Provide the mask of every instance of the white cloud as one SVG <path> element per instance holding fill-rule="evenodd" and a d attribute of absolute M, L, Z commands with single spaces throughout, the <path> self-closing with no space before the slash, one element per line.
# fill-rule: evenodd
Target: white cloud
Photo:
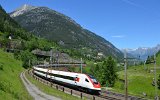
<path fill-rule="evenodd" d="M 129 0 L 121 0 L 124 2 L 132 5 L 137 6 L 136 4 Z"/>
<path fill-rule="evenodd" d="M 128 0 L 121 0 L 124 2 L 133 6 L 134 6 L 138 7 L 143 8 L 142 6 L 137 4 L 132 1 Z"/>
<path fill-rule="evenodd" d="M 124 38 L 126 36 L 122 35 L 115 35 L 110 37 L 114 38 Z"/>

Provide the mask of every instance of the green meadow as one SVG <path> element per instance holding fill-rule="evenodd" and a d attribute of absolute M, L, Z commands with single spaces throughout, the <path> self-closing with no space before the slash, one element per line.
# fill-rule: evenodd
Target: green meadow
<path fill-rule="evenodd" d="M 15 60 L 13 55 L 5 52 L 2 50 L 0 50 L 0 100 L 18 100 L 16 99 L 21 100 L 32 100 L 33 98 L 29 95 L 22 82 L 20 78 L 20 73 L 25 70 L 20 66 L 22 66 L 22 62 L 17 60 Z"/>
<path fill-rule="evenodd" d="M 127 71 L 128 85 L 128 93 L 131 95 L 133 95 L 146 98 L 151 99 L 153 99 L 155 95 L 155 86 L 152 85 L 153 80 L 154 76 L 154 65 L 152 64 L 151 64 L 144 66 L 145 65 L 134 66 L 130 67 Z M 121 81 L 124 80 L 124 71 L 120 71 L 119 73 L 118 71 L 119 79 L 121 79 L 121 80 L 117 80 L 114 87 L 113 87 L 112 91 L 114 91 L 124 93 L 124 81 Z M 157 75 L 157 79 L 160 74 L 159 66 L 157 64 L 156 70 L 157 68 L 157 74 L 156 77 Z M 157 93 L 160 97 L 160 91 L 157 87 Z M 143 95 L 146 94 L 146 96 Z"/>

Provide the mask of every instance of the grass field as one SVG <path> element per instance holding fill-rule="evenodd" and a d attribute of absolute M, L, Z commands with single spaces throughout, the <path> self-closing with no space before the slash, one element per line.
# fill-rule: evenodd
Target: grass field
<path fill-rule="evenodd" d="M 154 73 L 153 71 L 154 65 L 152 64 L 148 65 L 145 66 L 147 67 L 141 66 L 143 65 L 139 66 L 135 66 L 131 67 L 127 70 L 128 82 L 128 90 L 129 94 L 142 97 L 153 99 L 155 95 L 155 88 L 156 87 L 152 86 L 152 82 L 154 77 Z M 120 81 L 117 81 L 113 89 L 113 91 L 117 91 L 123 93 L 124 93 L 124 82 Z M 123 80 L 124 80 L 124 71 L 120 71 L 119 73 L 118 71 L 119 78 Z M 157 70 L 157 78 L 160 73 L 160 70 L 158 69 Z M 160 95 L 160 90 L 156 89 L 158 90 L 159 97 Z M 142 95 L 145 93 L 148 95 L 146 96 Z M 143 69 L 147 68 L 146 69 L 146 70 Z M 158 68 L 158 65 L 157 67 Z"/>
<path fill-rule="evenodd" d="M 24 69 L 21 67 L 22 63 L 23 62 L 15 60 L 12 54 L 6 53 L 2 51 L 4 50 L 0 50 L 0 100 L 18 100 L 16 99 L 21 100 L 32 100 L 32 98 L 28 93 L 25 88 L 19 76 L 20 74 Z"/>
<path fill-rule="evenodd" d="M 129 67 L 127 71 L 128 81 L 128 91 L 130 95 L 138 96 L 140 97 L 144 97 L 149 99 L 153 99 L 155 95 L 155 88 L 156 87 L 152 86 L 152 82 L 154 77 L 154 64 L 148 64 L 147 66 L 146 64 L 144 68 L 144 65 L 135 66 Z M 109 89 L 111 89 L 111 91 L 119 92 L 124 94 L 125 93 L 124 88 L 125 90 L 124 77 L 124 70 L 122 70 L 117 73 L 120 80 L 117 80 L 114 87 Z M 160 55 L 158 55 L 156 59 L 157 63 L 156 70 L 157 68 L 157 79 L 160 74 Z M 86 72 L 89 72 L 90 67 L 95 66 L 93 62 L 87 63 L 88 66 L 83 68 Z M 160 97 L 160 90 L 157 89 L 158 93 L 156 94 L 159 94 Z M 79 67 L 77 67 L 76 70 L 77 72 L 79 69 Z M 146 96 L 142 95 L 144 94 L 148 95 Z"/>
<path fill-rule="evenodd" d="M 27 74 L 29 73 L 26 73 L 26 75 L 27 79 L 28 79 L 39 88 L 39 89 L 47 94 L 49 94 L 62 99 L 63 100 L 83 100 L 77 97 L 73 96 L 72 96 L 69 94 L 63 92 L 55 89 L 43 84 L 36 80 L 32 77 Z"/>

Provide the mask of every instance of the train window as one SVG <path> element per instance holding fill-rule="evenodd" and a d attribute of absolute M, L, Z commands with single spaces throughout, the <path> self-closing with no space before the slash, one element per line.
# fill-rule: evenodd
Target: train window
<path fill-rule="evenodd" d="M 48 75 L 53 76 L 62 78 L 70 80 L 74 80 L 74 77 L 67 76 L 56 74 L 46 72 L 37 70 L 34 70 L 44 74 L 50 74 Z"/>
<path fill-rule="evenodd" d="M 91 75 L 88 75 L 94 83 L 94 84 L 98 84 L 97 80 Z"/>
<path fill-rule="evenodd" d="M 84 79 L 86 80 L 84 81 L 89 82 L 87 78 Z"/>

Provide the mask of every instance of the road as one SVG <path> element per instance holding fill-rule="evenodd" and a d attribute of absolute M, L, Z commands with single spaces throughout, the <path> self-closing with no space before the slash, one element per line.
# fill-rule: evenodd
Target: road
<path fill-rule="evenodd" d="M 36 100 L 61 100 L 61 99 L 50 95 L 46 94 L 38 89 L 35 85 L 30 82 L 25 76 L 24 72 L 22 72 L 20 76 L 20 77 L 24 84 L 27 90 L 32 97 Z"/>

